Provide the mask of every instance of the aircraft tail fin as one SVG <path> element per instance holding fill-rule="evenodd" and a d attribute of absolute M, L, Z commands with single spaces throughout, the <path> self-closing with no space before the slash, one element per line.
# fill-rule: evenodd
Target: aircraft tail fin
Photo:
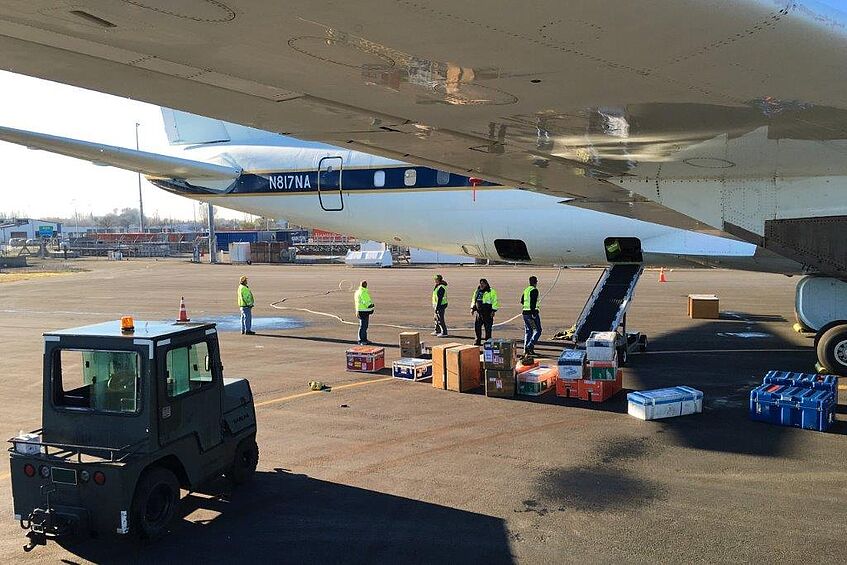
<path fill-rule="evenodd" d="M 237 143 L 252 144 L 267 141 L 268 137 L 277 135 L 265 131 L 220 120 L 162 107 L 161 110 L 166 132 L 170 145 L 198 145 L 216 143 Z"/>

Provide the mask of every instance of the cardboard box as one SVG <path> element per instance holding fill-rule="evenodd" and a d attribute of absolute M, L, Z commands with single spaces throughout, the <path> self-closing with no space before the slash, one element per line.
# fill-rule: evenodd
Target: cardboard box
<path fill-rule="evenodd" d="M 392 374 L 394 378 L 416 381 L 425 380 L 432 377 L 432 360 L 412 358 L 401 358 L 393 363 L 392 368 Z"/>
<path fill-rule="evenodd" d="M 446 349 L 446 389 L 452 391 L 463 392 L 475 389 L 481 385 L 481 368 L 479 350 L 478 346 L 467 345 Z"/>
<path fill-rule="evenodd" d="M 399 342 L 401 358 L 419 358 L 422 353 L 422 344 L 419 332 L 401 332 L 399 335 Z"/>
<path fill-rule="evenodd" d="M 371 346 L 358 346 L 350 348 L 346 351 L 347 363 L 347 370 L 359 372 L 376 372 L 381 370 L 385 367 L 384 348 Z"/>
<path fill-rule="evenodd" d="M 565 349 L 559 357 L 557 362 L 558 368 L 559 379 L 572 380 L 584 378 L 586 371 L 586 351 L 575 349 Z"/>
<path fill-rule="evenodd" d="M 484 361 L 486 369 L 499 370 L 510 370 L 515 368 L 517 364 L 517 346 L 514 340 L 498 339 L 494 339 L 484 343 Z"/>
<path fill-rule="evenodd" d="M 586 342 L 586 357 L 588 361 L 607 361 L 611 360 L 616 356 L 617 332 L 592 332 Z"/>
<path fill-rule="evenodd" d="M 616 378 L 618 368 L 616 359 L 609 361 L 589 361 L 587 371 L 587 379 L 595 381 L 614 381 Z"/>
<path fill-rule="evenodd" d="M 485 369 L 485 390 L 486 396 L 493 397 L 514 397 L 516 386 L 516 376 L 514 370 L 501 370 Z"/>
<path fill-rule="evenodd" d="M 517 374 L 517 382 L 518 394 L 532 396 L 540 396 L 547 392 L 554 387 L 559 372 L 555 366 L 541 365 L 539 367 L 522 373 Z"/>
<path fill-rule="evenodd" d="M 692 294 L 688 296 L 688 316 L 693 319 L 718 319 L 720 314 L 719 299 L 716 295 L 700 294 Z"/>
<path fill-rule="evenodd" d="M 451 348 L 462 346 L 460 343 L 451 342 L 451 343 L 440 344 L 432 347 L 432 386 L 446 391 L 446 351 Z"/>

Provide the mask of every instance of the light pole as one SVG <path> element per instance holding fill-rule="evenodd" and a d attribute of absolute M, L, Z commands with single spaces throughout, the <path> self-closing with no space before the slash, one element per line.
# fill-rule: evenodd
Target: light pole
<path fill-rule="evenodd" d="M 139 212 L 140 232 L 144 234 L 144 214 L 143 209 L 142 188 L 141 173 L 139 172 L 137 176 L 139 199 Z M 136 122 L 135 127 L 136 149 L 139 150 L 139 137 L 138 130 L 140 123 Z"/>

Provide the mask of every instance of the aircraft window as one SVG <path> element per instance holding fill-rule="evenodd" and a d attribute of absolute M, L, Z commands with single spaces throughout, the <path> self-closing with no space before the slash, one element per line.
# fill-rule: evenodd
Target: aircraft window
<path fill-rule="evenodd" d="M 448 184 L 450 180 L 450 173 L 445 171 L 440 171 L 440 169 L 437 173 L 436 180 L 437 184 L 442 186 Z"/>
<path fill-rule="evenodd" d="M 404 174 L 404 182 L 405 186 L 414 186 L 416 183 L 416 169 L 407 169 Z"/>
<path fill-rule="evenodd" d="M 373 181 L 374 187 L 378 188 L 380 187 L 384 187 L 385 183 L 385 171 L 382 170 L 374 172 L 374 177 Z"/>

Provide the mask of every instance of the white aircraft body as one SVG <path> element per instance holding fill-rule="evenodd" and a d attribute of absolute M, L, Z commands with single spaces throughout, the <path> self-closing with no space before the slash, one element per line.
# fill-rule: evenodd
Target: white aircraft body
<path fill-rule="evenodd" d="M 800 273 L 803 266 L 742 241 L 660 225 L 575 207 L 560 198 L 504 186 L 469 177 L 314 142 L 309 142 L 163 108 L 164 121 L 173 154 L 160 154 L 0 127 L 1 140 L 141 172 L 157 187 L 200 201 L 261 216 L 284 219 L 296 224 L 349 234 L 362 238 L 478 258 L 546 265 L 597 265 L 607 263 L 606 240 L 636 240 L 640 261 L 649 266 L 709 266 L 761 271 Z"/>
<path fill-rule="evenodd" d="M 556 208 L 564 197 L 577 206 L 695 230 L 720 230 L 780 254 L 819 276 L 816 283 L 799 283 L 796 300 L 799 321 L 818 334 L 818 356 L 827 367 L 847 373 L 847 250 L 843 236 L 847 222 L 847 87 L 843 70 L 847 61 L 847 14 L 844 0 L 620 1 L 543 0 L 520 5 L 504 0 L 361 1 L 344 3 L 253 0 L 107 2 L 87 0 L 59 4 L 45 0 L 0 0 L 0 64 L 5 69 L 126 96 L 301 138 L 325 142 L 558 197 L 546 205 Z"/>

